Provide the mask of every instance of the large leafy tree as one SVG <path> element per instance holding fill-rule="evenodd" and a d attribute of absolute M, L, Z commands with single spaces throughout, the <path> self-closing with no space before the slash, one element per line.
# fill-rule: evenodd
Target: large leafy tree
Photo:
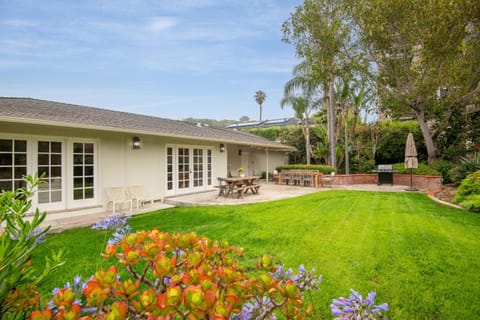
<path fill-rule="evenodd" d="M 453 1 L 449 0 L 410 0 L 406 1 L 388 0 L 305 0 L 303 6 L 299 6 L 284 26 L 285 38 L 296 46 L 297 55 L 306 58 L 319 78 L 324 79 L 343 72 L 355 70 L 375 81 L 380 96 L 378 105 L 384 113 L 389 113 L 394 116 L 412 116 L 418 121 L 428 153 L 428 160 L 431 164 L 439 155 L 438 140 L 457 118 L 459 114 L 477 114 L 480 91 L 480 20 L 480 2 L 476 0 Z M 466 140 L 475 140 L 473 136 Z"/>
<path fill-rule="evenodd" d="M 478 101 L 480 90 L 480 2 L 476 0 L 464 0 L 460 1 L 442 0 L 429 1 L 419 0 L 400 1 L 394 0 L 349 0 L 351 13 L 358 28 L 360 42 L 365 51 L 364 58 L 371 62 L 370 69 L 364 69 L 376 82 L 381 94 L 381 108 L 397 115 L 412 114 L 419 123 L 427 149 L 429 163 L 433 162 L 440 153 L 435 142 L 442 132 L 447 128 L 452 117 L 457 112 L 466 112 L 469 105 Z"/>

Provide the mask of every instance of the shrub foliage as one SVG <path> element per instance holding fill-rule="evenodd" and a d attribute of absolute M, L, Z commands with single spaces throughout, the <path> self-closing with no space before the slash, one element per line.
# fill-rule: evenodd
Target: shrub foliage
<path fill-rule="evenodd" d="M 453 202 L 465 208 L 470 211 L 476 212 L 480 212 L 480 170 L 467 176 L 462 182 L 458 189 L 455 197 Z"/>
<path fill-rule="evenodd" d="M 31 267 L 31 254 L 44 240 L 45 235 L 49 228 L 39 228 L 46 216 L 46 212 L 40 213 L 37 208 L 30 220 L 25 217 L 30 210 L 32 204 L 31 199 L 34 189 L 42 182 L 36 177 L 29 176 L 24 178 L 26 187 L 17 189 L 13 191 L 3 191 L 0 195 L 0 224 L 3 228 L 0 234 L 0 319 L 21 319 L 27 316 L 31 310 L 40 303 L 40 297 L 35 286 L 41 281 L 54 269 L 63 264 L 61 260 L 61 252 L 45 258 L 44 270 L 38 272 Z"/>

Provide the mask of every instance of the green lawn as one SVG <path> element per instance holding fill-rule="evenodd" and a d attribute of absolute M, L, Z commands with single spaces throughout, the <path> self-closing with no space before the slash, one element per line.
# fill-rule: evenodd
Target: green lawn
<path fill-rule="evenodd" d="M 329 306 L 333 298 L 347 296 L 351 287 L 365 295 L 372 290 L 377 291 L 377 303 L 387 302 L 390 306 L 389 319 L 479 319 L 480 308 L 480 215 L 465 212 L 436 203 L 424 195 L 413 193 L 389 193 L 346 191 L 327 191 L 302 197 L 267 203 L 239 206 L 175 208 L 134 217 L 130 223 L 135 230 L 157 227 L 162 230 L 173 232 L 193 231 L 218 240 L 227 240 L 232 244 L 243 247 L 250 262 L 265 252 L 272 254 L 277 261 L 295 269 L 302 263 L 309 269 L 314 268 L 324 277 L 320 291 L 314 294 L 316 309 L 322 318 L 331 319 Z M 68 252 L 66 265 L 47 281 L 42 288 L 44 293 L 80 274 L 86 277 L 93 273 L 99 262 L 105 266 L 108 261 L 98 258 L 104 235 L 100 232 L 84 228 L 67 231 L 50 237 L 35 255 L 34 265 L 41 268 L 42 262 L 41 257 L 53 249 L 65 247 Z"/>

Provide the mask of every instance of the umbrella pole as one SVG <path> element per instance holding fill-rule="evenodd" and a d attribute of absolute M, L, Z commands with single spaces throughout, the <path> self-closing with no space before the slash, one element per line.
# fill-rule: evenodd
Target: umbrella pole
<path fill-rule="evenodd" d="M 413 185 L 413 168 L 410 168 L 410 172 L 411 180 L 410 178 L 411 184 L 410 182 L 410 187 L 407 188 L 406 191 L 418 191 Z"/>

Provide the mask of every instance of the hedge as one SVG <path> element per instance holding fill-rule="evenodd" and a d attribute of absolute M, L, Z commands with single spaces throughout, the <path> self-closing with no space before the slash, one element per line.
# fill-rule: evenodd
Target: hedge
<path fill-rule="evenodd" d="M 291 165 L 284 165 L 276 167 L 277 172 L 278 171 L 293 170 L 317 170 L 325 174 L 331 174 L 329 173 L 336 171 L 333 167 L 325 165 L 317 165 L 297 164 L 293 164 Z"/>
<path fill-rule="evenodd" d="M 413 174 L 420 175 L 441 176 L 443 175 L 441 173 L 430 166 L 422 163 L 419 163 L 417 169 L 413 169 Z M 397 173 L 404 174 L 410 174 L 410 169 L 405 169 L 404 163 L 395 163 L 397 164 L 393 164 L 393 169 L 397 170 Z"/>

